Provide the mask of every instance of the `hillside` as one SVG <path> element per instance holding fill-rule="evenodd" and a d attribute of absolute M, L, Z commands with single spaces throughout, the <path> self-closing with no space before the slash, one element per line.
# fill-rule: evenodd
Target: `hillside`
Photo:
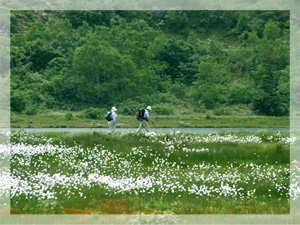
<path fill-rule="evenodd" d="M 118 107 L 120 113 L 124 115 L 133 115 L 139 106 L 152 105 L 156 112 L 165 115 L 182 112 L 205 113 L 208 109 L 219 115 L 230 115 L 232 108 L 246 108 L 259 115 L 276 116 L 285 116 L 289 114 L 289 11 L 284 11 L 11 11 L 11 108 L 13 112 L 30 115 L 49 110 L 69 110 L 73 111 L 91 108 L 107 109 L 114 105 Z M 49 19 L 42 18 L 44 12 Z"/>

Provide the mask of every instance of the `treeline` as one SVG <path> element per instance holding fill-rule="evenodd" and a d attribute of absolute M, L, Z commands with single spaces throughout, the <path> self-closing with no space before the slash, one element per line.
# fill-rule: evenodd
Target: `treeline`
<path fill-rule="evenodd" d="M 226 114 L 232 105 L 246 105 L 259 114 L 275 116 L 289 115 L 289 11 L 45 11 L 11 11 L 11 111 L 18 112 L 35 113 L 40 110 L 57 109 L 79 110 L 87 107 L 107 108 L 115 105 L 124 113 L 131 114 L 140 106 L 151 105 L 159 111 L 167 113 L 171 110 L 183 108 L 197 112 L 204 112 L 208 110 L 218 110 L 219 114 Z M 42 13 L 47 13 L 48 20 L 41 17 Z"/>

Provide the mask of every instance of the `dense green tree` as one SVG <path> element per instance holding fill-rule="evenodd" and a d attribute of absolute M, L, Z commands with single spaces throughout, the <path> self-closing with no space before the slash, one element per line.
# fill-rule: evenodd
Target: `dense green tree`
<path fill-rule="evenodd" d="M 279 98 L 277 90 L 279 85 L 279 82 L 281 71 L 285 69 L 289 62 L 288 54 L 289 48 L 287 42 L 280 40 L 280 29 L 274 22 L 270 20 L 265 26 L 264 34 L 264 38 L 260 40 L 260 42 L 255 49 L 256 55 L 258 62 L 261 66 L 258 72 L 258 77 L 256 77 L 257 81 L 256 80 L 258 91 L 259 89 L 258 95 L 260 96 L 256 96 L 254 100 L 254 105 L 256 109 L 262 113 L 269 115 L 282 115 L 282 107 L 280 105 Z M 283 110 L 286 114 L 289 111 Z"/>
<path fill-rule="evenodd" d="M 179 80 L 184 83 L 191 84 L 194 79 L 194 75 L 196 74 L 198 65 L 198 59 L 195 55 L 194 49 L 192 45 L 185 41 L 178 38 L 167 38 L 165 42 L 160 40 L 156 42 L 156 46 L 154 51 L 155 59 L 166 65 L 164 73 L 171 77 L 173 81 Z"/>
<path fill-rule="evenodd" d="M 84 21 L 88 22 L 89 26 L 105 25 L 106 26 L 110 24 L 110 21 L 112 17 L 114 17 L 115 13 L 116 12 L 107 10 L 101 11 L 89 11 L 69 10 L 65 10 L 67 11 L 62 11 L 60 17 L 68 19 L 74 28 L 78 28 L 78 27 L 82 26 Z"/>
<path fill-rule="evenodd" d="M 241 104 L 252 106 L 257 113 L 276 116 L 289 115 L 289 11 L 182 11 L 178 10 L 152 11 L 71 11 L 47 11 L 50 19 L 46 21 L 40 18 L 43 11 L 11 11 L 11 107 L 13 111 L 33 114 L 42 109 L 80 109 L 88 107 L 106 107 L 121 104 L 124 108 L 124 113 L 134 112 L 134 105 L 157 105 L 163 114 L 172 112 L 172 105 L 187 107 L 196 111 L 215 110 L 225 109 L 228 105 Z M 170 112 L 166 110 L 169 106 Z"/>

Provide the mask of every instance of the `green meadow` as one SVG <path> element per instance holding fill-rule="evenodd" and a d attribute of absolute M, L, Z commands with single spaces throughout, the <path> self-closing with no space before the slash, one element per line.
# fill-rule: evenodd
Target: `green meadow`
<path fill-rule="evenodd" d="M 290 177 L 289 145 L 293 140 L 286 134 L 262 132 L 254 135 L 249 133 L 233 134 L 224 133 L 220 134 L 191 135 L 178 132 L 163 134 L 157 133 L 139 134 L 118 134 L 110 135 L 101 133 L 81 134 L 61 133 L 29 134 L 19 132 L 12 134 L 11 143 L 11 173 L 13 185 L 11 191 L 11 213 L 16 214 L 30 213 L 39 214 L 130 214 L 142 213 L 149 214 L 155 213 L 162 214 L 168 213 L 173 214 L 288 214 L 290 209 L 289 201 L 290 197 L 289 191 Z M 296 164 L 290 167 L 300 167 Z"/>
<path fill-rule="evenodd" d="M 219 116 L 209 112 L 205 113 L 197 113 L 189 112 L 185 114 L 183 113 L 171 115 L 161 115 L 153 110 L 152 116 L 154 120 L 154 124 L 149 124 L 153 127 L 160 127 L 158 128 L 169 127 L 175 128 L 182 127 L 190 128 L 201 127 L 257 127 L 261 128 L 278 127 L 282 128 L 289 127 L 289 117 L 278 117 L 236 114 L 228 116 Z M 38 113 L 34 115 L 29 115 L 17 113 L 12 113 L 11 118 L 11 127 L 14 128 L 31 128 L 29 127 L 42 128 L 52 127 L 59 128 L 97 128 L 108 127 L 107 122 L 104 117 L 106 111 L 102 111 L 89 114 L 83 111 L 51 111 Z M 118 114 L 117 123 L 117 127 L 125 128 L 134 127 L 138 127 L 139 123 L 136 118 L 135 114 L 133 112 L 131 116 L 127 115 Z"/>

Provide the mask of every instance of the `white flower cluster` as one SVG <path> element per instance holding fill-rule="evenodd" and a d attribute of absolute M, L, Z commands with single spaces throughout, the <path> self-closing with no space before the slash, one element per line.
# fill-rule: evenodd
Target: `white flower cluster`
<path fill-rule="evenodd" d="M 300 189 L 297 180 L 299 180 L 299 162 L 293 162 L 290 170 L 289 165 L 261 165 L 253 163 L 240 163 L 230 162 L 226 165 L 213 164 L 204 162 L 197 163 L 192 166 L 186 164 L 176 155 L 177 151 L 202 153 L 210 151 L 205 148 L 200 149 L 188 148 L 183 144 L 187 138 L 192 140 L 193 136 L 186 136 L 176 133 L 173 139 L 163 135 L 149 134 L 150 141 L 156 140 L 165 145 L 165 151 L 159 151 L 147 146 L 134 147 L 128 154 L 119 154 L 115 150 L 109 151 L 102 145 L 96 145 L 92 148 L 84 148 L 74 142 L 74 147 L 69 147 L 62 143 L 54 145 L 51 140 L 41 137 L 44 144 L 11 143 L 1 147 L 0 152 L 7 154 L 7 150 L 2 149 L 10 149 L 11 171 L 10 177 L 11 191 L 11 199 L 23 195 L 28 199 L 34 198 L 41 199 L 59 199 L 61 195 L 65 198 L 86 198 L 89 193 L 88 190 L 95 186 L 106 190 L 106 195 L 111 196 L 118 194 L 136 195 L 153 194 L 164 196 L 168 194 L 175 194 L 179 196 L 186 194 L 196 196 L 214 196 L 218 197 L 229 196 L 238 199 L 256 198 L 257 186 L 272 190 L 269 195 L 297 198 L 300 193 Z M 242 138 L 231 135 L 223 136 L 215 135 L 209 135 L 205 137 L 195 137 L 194 141 L 225 141 L 250 142 L 261 143 L 254 135 Z M 38 138 L 27 135 L 25 140 L 32 139 L 38 142 Z M 290 173 L 292 178 L 289 186 Z M 55 171 L 50 165 L 55 165 Z"/>
<path fill-rule="evenodd" d="M 275 142 L 282 143 L 286 145 L 292 144 L 298 139 L 295 137 L 283 137 L 279 131 L 278 133 L 273 136 L 272 135 L 270 136 L 265 137 L 264 135 L 262 136 L 266 139 L 271 142 Z"/>
<path fill-rule="evenodd" d="M 189 148 L 191 149 L 184 147 L 181 149 L 185 152 L 207 152 L 210 150 L 207 148 L 200 148 L 202 149 Z"/>
<path fill-rule="evenodd" d="M 216 134 L 212 134 L 192 135 L 184 134 L 178 131 L 173 131 L 175 132 L 171 132 L 169 136 L 172 140 L 174 142 L 181 141 L 179 142 L 200 143 L 236 143 L 240 144 L 251 143 L 262 143 L 264 138 L 265 141 L 282 143 L 288 145 L 293 143 L 298 139 L 295 137 L 283 137 L 280 132 L 279 132 L 273 136 L 265 136 L 263 133 L 262 137 L 261 137 L 254 135 L 239 136 L 236 134 L 222 134 L 224 135 Z M 146 134 L 147 137 L 150 142 L 155 142 L 159 141 L 163 136 L 164 140 L 168 135 L 159 133 L 155 133 L 153 132 L 150 134 Z M 171 139 L 167 141 L 170 143 Z"/>

